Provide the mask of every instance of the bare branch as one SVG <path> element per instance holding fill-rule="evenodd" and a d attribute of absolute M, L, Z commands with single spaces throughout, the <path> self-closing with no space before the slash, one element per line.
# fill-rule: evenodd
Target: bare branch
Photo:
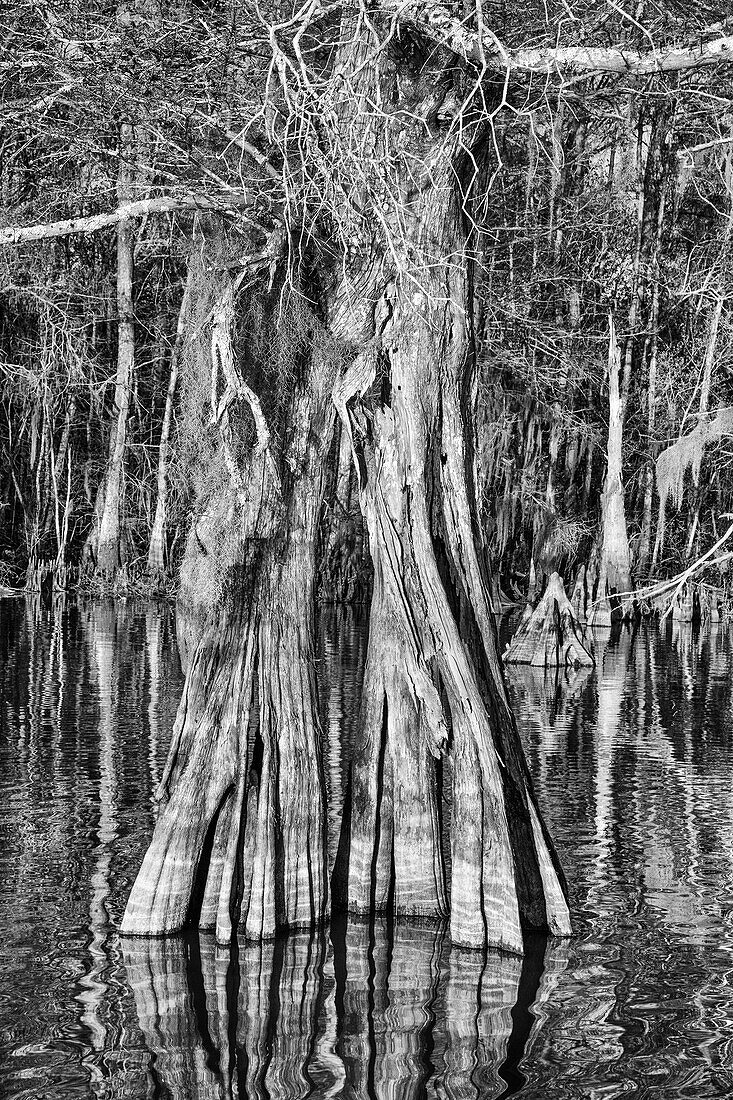
<path fill-rule="evenodd" d="M 67 219 L 49 223 L 43 223 L 30 226 L 11 226 L 0 229 L 0 246 L 15 245 L 27 242 L 95 232 L 117 224 L 126 219 L 162 213 L 186 210 L 224 210 L 248 205 L 246 195 L 231 194 L 217 199 L 203 196 L 178 197 L 164 196 L 124 203 L 112 211 L 95 215 Z"/>
<path fill-rule="evenodd" d="M 643 51 L 618 47 L 541 47 L 513 50 L 505 48 L 491 31 L 486 30 L 481 34 L 471 29 L 451 13 L 450 9 L 439 3 L 425 2 L 405 5 L 398 0 L 389 0 L 385 5 L 388 11 L 394 11 L 400 21 L 411 23 L 431 39 L 472 63 L 502 72 L 554 74 L 605 72 L 609 73 L 647 75 L 665 72 L 675 72 L 733 61 L 733 36 L 725 36 L 687 46 Z"/>

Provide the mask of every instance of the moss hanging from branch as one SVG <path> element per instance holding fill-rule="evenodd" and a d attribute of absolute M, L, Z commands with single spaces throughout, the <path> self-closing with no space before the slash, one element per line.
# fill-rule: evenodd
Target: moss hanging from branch
<path fill-rule="evenodd" d="M 677 508 L 681 505 L 684 488 L 684 479 L 686 471 L 690 469 L 695 480 L 699 478 L 700 469 L 706 447 L 724 437 L 733 434 L 733 407 L 719 410 L 713 419 L 702 418 L 693 430 L 660 453 L 656 461 L 656 481 L 662 509 L 666 508 L 667 501 L 670 497 Z"/>

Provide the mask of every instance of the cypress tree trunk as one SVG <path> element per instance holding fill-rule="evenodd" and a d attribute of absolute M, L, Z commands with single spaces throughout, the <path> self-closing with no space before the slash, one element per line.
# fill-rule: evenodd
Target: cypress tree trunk
<path fill-rule="evenodd" d="M 619 376 L 620 358 L 615 338 L 613 322 L 611 317 L 609 337 L 609 420 L 607 454 L 607 467 L 602 499 L 602 520 L 601 571 L 598 596 L 605 599 L 611 592 L 629 592 L 631 588 L 630 554 L 626 522 L 622 454 L 624 409 L 619 387 Z"/>
<path fill-rule="evenodd" d="M 619 384 L 621 363 L 612 314 L 609 319 L 609 346 L 608 367 L 609 389 L 609 420 L 607 442 L 607 464 L 601 503 L 601 525 L 598 539 L 588 568 L 583 567 L 578 575 L 571 602 L 578 621 L 602 627 L 610 626 L 613 615 L 626 615 L 631 601 L 630 592 L 632 588 L 630 554 L 626 520 L 622 454 L 624 406 Z M 616 593 L 626 594 L 616 599 Z"/>
<path fill-rule="evenodd" d="M 179 312 L 174 343 L 171 356 L 170 369 L 158 454 L 156 509 L 150 539 L 147 564 L 151 573 L 161 575 L 165 573 L 167 553 L 167 540 L 166 536 L 167 520 L 169 445 L 175 396 L 178 380 L 179 361 L 184 337 L 184 327 L 191 295 L 191 278 L 189 272 Z"/>
<path fill-rule="evenodd" d="M 565 591 L 562 579 L 555 571 L 549 578 L 544 594 L 534 609 L 528 605 L 521 622 L 504 654 L 504 663 L 527 664 L 541 667 L 560 666 L 592 666 L 594 662 L 591 652 L 586 648 L 577 633 L 574 611 Z"/>
<path fill-rule="evenodd" d="M 567 935 L 570 925 L 563 877 L 540 814 L 507 696 L 490 601 L 490 581 L 481 543 L 473 479 L 472 374 L 474 361 L 472 274 L 459 176 L 470 136 L 462 129 L 445 136 L 444 113 L 457 109 L 453 58 L 424 43 L 425 63 L 406 66 L 396 83 L 394 61 L 380 55 L 381 74 L 355 50 L 351 61 L 367 93 L 405 101 L 355 128 L 347 109 L 341 122 L 375 166 L 400 174 L 399 211 L 383 213 L 388 243 L 360 222 L 343 283 L 329 315 L 330 331 L 348 335 L 354 360 L 333 388 L 333 400 L 350 439 L 374 571 L 374 587 L 359 736 L 354 758 L 346 882 L 348 908 L 360 913 L 384 910 L 393 896 L 395 913 L 449 919 L 454 943 L 521 951 L 524 927 Z M 322 917 L 326 898 L 321 762 L 312 677 L 312 612 L 314 545 L 332 426 L 322 404 L 328 371 L 314 359 L 283 438 L 281 514 L 261 488 L 270 476 L 266 465 L 240 477 L 229 458 L 233 487 L 248 507 L 239 506 L 241 591 L 234 611 L 200 641 L 191 660 L 163 791 L 167 802 L 130 900 L 121 930 L 139 935 L 173 931 L 194 916 L 226 941 L 237 918 L 248 936 L 269 937 L 280 924 L 304 925 Z M 359 179 L 364 209 L 385 196 L 383 179 Z M 231 390 L 245 396 L 260 426 L 250 391 L 234 379 Z M 449 852 L 440 845 L 444 822 Z M 221 416 L 225 450 L 229 427 Z M 384 75 L 385 89 L 372 87 Z"/>
<path fill-rule="evenodd" d="M 229 545 L 232 592 L 225 611 L 214 612 L 192 652 L 165 773 L 159 789 L 161 808 L 153 838 L 131 893 L 121 928 L 125 934 L 152 935 L 173 932 L 192 922 L 215 930 L 218 941 L 227 943 L 237 922 L 249 938 L 273 937 L 278 926 L 305 927 L 320 921 L 324 914 L 327 895 L 321 741 L 314 675 L 314 601 L 315 549 L 325 467 L 335 416 L 329 399 L 331 359 L 315 352 L 305 380 L 296 388 L 282 437 L 287 440 L 280 477 L 259 401 L 239 377 L 224 331 L 233 317 L 233 295 L 222 295 L 225 317 L 218 320 L 220 361 L 231 392 L 219 401 L 220 418 L 236 398 L 249 403 L 259 436 L 246 468 L 238 471 L 233 454 L 229 454 L 232 475 L 228 512 L 222 516 L 218 540 L 198 547 L 199 568 L 184 565 L 184 573 L 201 584 L 207 568 L 214 571 L 222 566 L 210 549 Z"/>
<path fill-rule="evenodd" d="M 507 696 L 489 597 L 490 586 L 478 537 L 470 458 L 471 290 L 462 219 L 449 179 L 441 179 L 416 213 L 415 224 L 423 254 L 439 257 L 421 282 L 422 290 L 388 291 L 380 308 L 385 320 L 375 347 L 360 356 L 335 389 L 335 401 L 352 439 L 374 570 L 374 589 L 361 719 L 362 739 L 353 765 L 348 907 L 357 913 L 385 909 L 392 894 L 395 913 L 437 917 L 449 912 L 451 940 L 470 947 L 493 945 L 520 952 L 523 926 L 567 934 L 569 921 L 562 876 L 541 820 Z M 447 813 L 451 857 L 445 861 L 440 844 L 441 817 Z"/>

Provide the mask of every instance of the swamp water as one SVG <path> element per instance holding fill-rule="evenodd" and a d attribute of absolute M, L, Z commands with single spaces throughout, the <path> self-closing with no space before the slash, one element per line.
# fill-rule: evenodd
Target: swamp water
<path fill-rule="evenodd" d="M 575 937 L 567 942 L 530 938 L 524 958 L 451 950 L 441 930 L 379 920 L 371 926 L 339 918 L 325 933 L 284 936 L 275 943 L 220 949 L 205 935 L 158 941 L 121 941 L 114 931 L 153 825 L 152 795 L 163 765 L 182 682 L 169 609 L 128 603 L 85 603 L 52 612 L 25 601 L 0 601 L 0 1097 L 45 1100 L 82 1097 L 288 1100 L 307 1097 L 490 1098 L 732 1097 L 733 1088 L 733 635 L 721 627 L 696 635 L 688 627 L 662 633 L 649 629 L 596 639 L 598 669 L 574 677 L 513 667 L 508 679 L 538 794 L 570 884 Z M 333 856 L 364 655 L 364 629 L 355 619 L 331 614 L 320 623 L 319 644 L 329 805 L 329 847 Z"/>

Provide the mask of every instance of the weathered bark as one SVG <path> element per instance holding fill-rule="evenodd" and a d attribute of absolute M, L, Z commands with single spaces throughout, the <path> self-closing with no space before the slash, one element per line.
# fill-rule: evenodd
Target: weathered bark
<path fill-rule="evenodd" d="M 425 254 L 452 258 L 424 278 L 424 292 L 391 291 L 382 301 L 378 345 L 361 356 L 336 387 L 334 399 L 352 440 L 374 569 L 374 589 L 362 709 L 362 739 L 353 764 L 348 906 L 355 912 L 382 910 L 392 894 L 395 913 L 437 918 L 449 910 L 451 939 L 472 948 L 491 944 L 520 952 L 523 925 L 567 934 L 569 922 L 562 877 L 540 817 L 507 698 L 488 593 L 489 583 L 477 534 L 467 430 L 472 337 L 469 269 L 463 253 L 461 219 L 447 183 L 437 187 L 415 217 Z M 440 849 L 440 818 L 449 804 L 450 859 Z M 372 384 L 381 375 L 381 400 Z"/>
<path fill-rule="evenodd" d="M 153 573 L 161 574 L 165 573 L 167 554 L 167 516 L 169 445 L 175 396 L 178 380 L 179 361 L 184 337 L 184 327 L 190 302 L 192 282 L 190 269 L 179 311 L 174 343 L 172 349 L 168 384 L 158 452 L 157 487 L 156 508 L 151 532 L 148 555 L 148 568 Z"/>
<path fill-rule="evenodd" d="M 192 654 L 160 795 L 162 806 L 153 839 L 129 899 L 121 929 L 126 934 L 151 935 L 176 931 L 195 918 L 202 928 L 214 928 L 219 942 L 228 941 L 237 922 L 247 938 L 271 938 L 279 926 L 309 926 L 323 919 L 327 895 L 321 742 L 314 677 L 313 635 L 315 550 L 324 469 L 334 419 L 328 398 L 331 363 L 324 355 L 315 355 L 307 380 L 294 393 L 288 424 L 287 479 L 281 483 L 259 401 L 238 375 L 224 319 L 214 319 L 214 349 L 228 388 L 216 407 L 219 423 L 235 399 L 249 403 L 259 436 L 246 470 L 239 470 L 230 451 L 230 507 L 221 519 L 230 555 L 232 596 L 226 610 L 214 610 Z M 196 575 L 201 583 L 202 570 L 222 567 L 202 545 L 204 561 Z M 233 317 L 232 293 L 226 290 L 220 302 L 226 317 Z"/>
<path fill-rule="evenodd" d="M 593 657 L 578 636 L 577 625 L 572 605 L 566 594 L 562 578 L 554 572 L 550 577 L 544 594 L 534 609 L 528 607 L 503 657 L 505 663 L 528 664 L 542 667 L 571 665 L 575 667 L 594 664 Z"/>

